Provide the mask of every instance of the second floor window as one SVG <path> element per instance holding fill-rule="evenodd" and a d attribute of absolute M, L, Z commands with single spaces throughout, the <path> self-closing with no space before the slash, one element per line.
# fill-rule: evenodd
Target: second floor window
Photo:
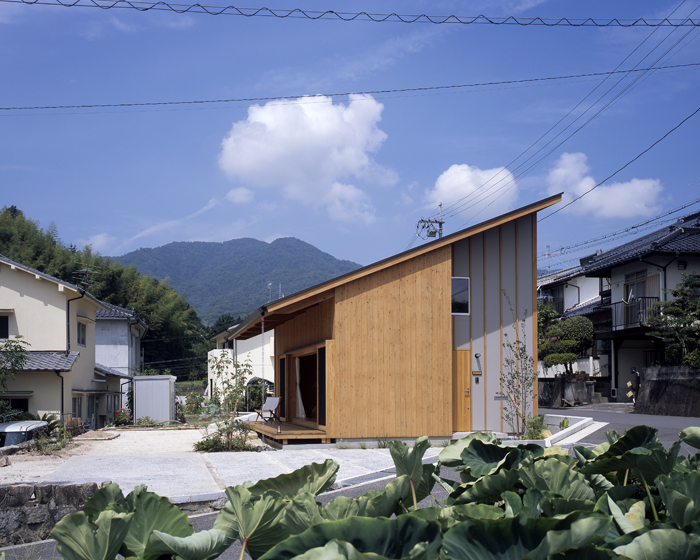
<path fill-rule="evenodd" d="M 463 277 L 452 277 L 452 293 L 451 306 L 452 314 L 469 315 L 469 278 Z"/>
<path fill-rule="evenodd" d="M 77 344 L 82 346 L 86 346 L 86 325 L 83 323 L 78 322 L 77 327 Z"/>

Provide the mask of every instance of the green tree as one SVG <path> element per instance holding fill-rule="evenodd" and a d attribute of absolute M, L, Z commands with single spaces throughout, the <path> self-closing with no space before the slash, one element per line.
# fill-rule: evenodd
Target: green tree
<path fill-rule="evenodd" d="M 678 365 L 683 364 L 700 369 L 700 277 L 684 273 L 681 280 L 675 288 L 666 290 L 666 295 L 671 295 L 673 299 L 667 299 L 656 304 L 659 313 L 650 319 L 649 323 L 653 329 L 648 335 L 663 339 L 666 344 L 666 362 L 670 365 Z"/>
<path fill-rule="evenodd" d="M 548 330 L 553 323 L 559 319 L 559 315 L 552 304 L 546 304 L 538 300 L 537 306 L 538 310 L 538 339 L 544 339 Z"/>
<path fill-rule="evenodd" d="M 16 374 L 21 372 L 29 356 L 28 348 L 30 344 L 24 340 L 21 335 L 17 335 L 13 338 L 10 338 L 0 341 L 0 385 L 2 385 L 3 390 L 7 390 L 7 379 L 13 378 Z"/>
<path fill-rule="evenodd" d="M 588 318 L 579 316 L 551 323 L 546 332 L 545 336 L 538 341 L 538 355 L 545 367 L 552 367 L 558 365 L 564 365 L 566 373 L 573 374 L 573 365 L 581 355 L 591 348 L 594 340 L 594 330 L 592 322 Z"/>

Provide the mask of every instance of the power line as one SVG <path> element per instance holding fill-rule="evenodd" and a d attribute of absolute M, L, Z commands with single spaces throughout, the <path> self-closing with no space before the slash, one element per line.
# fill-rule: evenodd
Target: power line
<path fill-rule="evenodd" d="M 682 120 L 681 122 L 644 150 L 631 160 L 611 174 L 608 177 L 563 206 L 537 221 L 540 222 L 544 220 L 566 208 L 582 198 L 591 192 L 599 186 L 605 183 L 634 162 L 662 141 L 700 111 L 700 106 L 695 111 Z"/>
<path fill-rule="evenodd" d="M 501 17 L 477 16 L 437 15 L 357 12 L 342 12 L 331 10 L 320 11 L 299 9 L 244 8 L 232 6 L 210 6 L 199 4 L 180 4 L 161 1 L 147 2 L 132 0 L 79 0 L 71 1 L 59 0 L 51 1 L 29 0 L 0 0 L 1 2 L 70 7 L 88 7 L 104 9 L 134 9 L 141 12 L 152 11 L 169 11 L 182 14 L 230 15 L 248 17 L 265 17 L 281 19 L 333 20 L 348 22 L 352 21 L 408 23 L 450 24 L 473 25 L 471 24 L 559 27 L 621 27 L 625 28 L 648 27 L 700 27 L 700 20 L 685 19 L 625 18 L 554 18 L 505 16 Z"/>
<path fill-rule="evenodd" d="M 69 109 L 114 108 L 185 105 L 275 101 L 288 100 L 292 98 L 301 99 L 319 97 L 337 97 L 353 95 L 374 95 L 468 88 L 549 81 L 593 77 L 610 76 L 615 74 L 650 71 L 652 67 L 643 69 L 617 70 L 612 71 L 560 76 L 489 82 L 408 88 L 335 93 L 326 93 L 311 95 L 306 94 L 287 96 L 280 96 L 203 100 L 124 103 L 32 106 L 0 107 L 0 111 L 48 110 Z M 653 68 L 655 70 L 661 70 L 700 66 L 700 62 Z"/>

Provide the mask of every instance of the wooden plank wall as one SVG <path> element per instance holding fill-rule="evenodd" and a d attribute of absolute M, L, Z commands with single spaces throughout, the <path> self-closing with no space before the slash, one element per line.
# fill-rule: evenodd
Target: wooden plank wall
<path fill-rule="evenodd" d="M 334 306 L 332 298 L 312 307 L 288 321 L 277 326 L 275 330 L 275 355 L 279 357 L 288 352 L 332 339 Z"/>
<path fill-rule="evenodd" d="M 451 247 L 447 246 L 338 287 L 335 294 L 334 335 L 332 375 L 333 383 L 328 386 L 329 400 L 335 405 L 328 408 L 328 436 L 334 438 L 446 436 L 452 434 L 452 344 L 450 303 L 451 299 Z"/>

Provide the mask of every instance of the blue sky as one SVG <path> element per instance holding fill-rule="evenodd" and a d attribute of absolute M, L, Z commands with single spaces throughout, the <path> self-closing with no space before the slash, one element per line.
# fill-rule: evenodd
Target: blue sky
<path fill-rule="evenodd" d="M 174 241 L 220 241 L 247 236 L 272 242 L 277 237 L 295 236 L 337 257 L 367 264 L 424 241 L 415 238 L 416 221 L 469 195 L 459 213 L 447 212 L 446 233 L 563 190 L 568 201 L 622 167 L 699 107 L 700 66 L 630 75 L 412 92 L 346 96 L 328 94 L 521 80 L 700 62 L 698 29 L 593 28 L 317 21 L 190 14 L 0 3 L 0 107 L 136 103 L 274 97 L 279 100 L 123 108 L 0 110 L 0 181 L 3 205 L 15 204 L 44 228 L 54 221 L 63 240 L 113 256 Z M 700 198 L 699 114 L 606 184 L 540 224 L 539 252 L 616 231 Z M 469 1 L 339 1 L 280 0 L 269 7 L 383 12 L 532 17 L 661 18 L 700 17 L 700 0 L 567 2 L 539 0 Z M 561 120 L 536 149 L 579 118 L 548 147 L 518 168 L 534 151 L 524 151 Z M 620 93 L 620 98 L 559 147 L 555 146 Z M 582 252 L 552 258 L 551 266 L 566 266 Z M 539 164 L 523 172 L 550 151 Z"/>

